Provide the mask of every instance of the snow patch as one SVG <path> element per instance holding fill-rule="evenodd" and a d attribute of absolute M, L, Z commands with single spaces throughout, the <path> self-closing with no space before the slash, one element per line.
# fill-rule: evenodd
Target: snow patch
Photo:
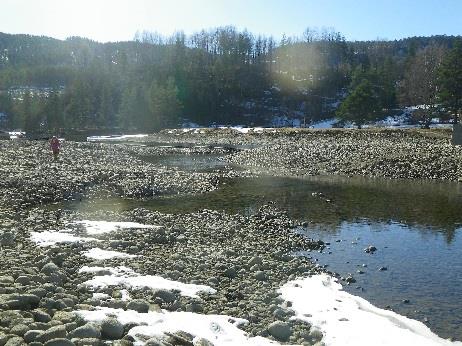
<path fill-rule="evenodd" d="M 417 345 L 421 346 L 450 345 L 462 345 L 462 342 L 453 342 L 440 338 L 421 322 L 402 316 L 394 312 L 377 308 L 364 299 L 350 294 L 342 290 L 342 286 L 333 278 L 325 274 L 321 274 L 287 283 L 280 290 L 283 299 L 292 302 L 292 309 L 297 313 L 294 318 L 306 321 L 321 330 L 324 335 L 323 341 L 327 346 L 370 345 L 381 346 L 390 345 Z"/>
<path fill-rule="evenodd" d="M 248 322 L 246 320 L 223 315 L 205 315 L 188 312 L 166 312 L 168 311 L 157 312 L 139 313 L 135 311 L 109 308 L 99 307 L 93 311 L 87 311 L 79 310 L 75 312 L 89 322 L 100 322 L 109 316 L 115 317 L 123 324 L 133 323 L 142 324 L 131 329 L 128 334 L 134 337 L 136 341 L 134 345 L 143 345 L 146 340 L 152 337 L 161 336 L 165 333 L 174 333 L 178 331 L 183 331 L 191 334 L 195 336 L 194 342 L 200 338 L 207 339 L 215 345 L 231 346 L 240 345 L 244 346 L 248 345 L 254 346 L 279 345 L 279 343 L 260 337 L 249 337 L 244 331 L 240 330 L 237 326 Z"/>
<path fill-rule="evenodd" d="M 97 221 L 83 220 L 81 221 L 76 221 L 71 224 L 78 225 L 83 225 L 85 228 L 88 234 L 94 235 L 98 235 L 113 232 L 118 230 L 135 229 L 149 229 L 160 228 L 160 226 L 148 225 L 132 222 L 119 222 Z"/>
<path fill-rule="evenodd" d="M 91 136 L 87 137 L 87 141 L 89 142 L 102 141 L 111 141 L 124 140 L 132 138 L 141 138 L 149 136 L 146 134 L 138 134 L 136 135 L 117 135 L 97 136 Z"/>
<path fill-rule="evenodd" d="M 87 237 L 83 237 L 75 236 L 71 234 L 64 232 L 67 230 L 60 231 L 50 230 L 52 231 L 35 232 L 31 232 L 31 240 L 37 244 L 38 246 L 43 247 L 52 246 L 58 243 L 73 243 L 80 242 L 101 241 L 94 238 Z"/>
<path fill-rule="evenodd" d="M 131 258 L 136 257 L 138 256 L 115 251 L 111 251 L 105 250 L 98 248 L 93 248 L 89 250 L 84 252 L 83 255 L 86 257 L 98 260 L 104 260 L 114 258 Z"/>
<path fill-rule="evenodd" d="M 146 288 L 155 289 L 178 290 L 182 295 L 195 298 L 199 298 L 198 293 L 208 293 L 212 294 L 216 292 L 216 290 L 208 286 L 204 285 L 186 284 L 176 281 L 169 280 L 159 276 L 149 275 L 141 275 L 126 267 L 107 268 L 99 267 L 82 267 L 79 272 L 92 272 L 98 274 L 104 274 L 95 276 L 96 277 L 83 283 L 86 285 L 95 288 L 103 288 L 109 286 L 124 286 L 128 288 Z"/>

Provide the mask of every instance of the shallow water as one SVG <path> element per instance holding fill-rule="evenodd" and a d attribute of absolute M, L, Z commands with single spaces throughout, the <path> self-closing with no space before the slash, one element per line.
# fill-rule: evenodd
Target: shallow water
<path fill-rule="evenodd" d="M 423 321 L 435 332 L 441 336 L 462 339 L 462 236 L 460 231 L 462 226 L 462 183 L 334 177 L 282 178 L 263 176 L 258 178 L 245 178 L 228 180 L 217 190 L 204 195 L 173 197 L 160 197 L 144 201 L 126 200 L 120 198 L 92 199 L 67 204 L 68 208 L 87 210 L 97 209 L 119 211 L 140 207 L 170 213 L 185 213 L 207 208 L 248 215 L 256 211 L 263 204 L 272 201 L 287 211 L 291 217 L 305 223 L 305 227 L 296 229 L 309 237 L 330 243 L 322 253 L 317 252 L 298 254 L 308 256 L 330 270 L 344 276 L 351 273 L 357 281 L 345 289 L 364 298 L 379 307 L 388 307 L 401 314 Z M 193 156 L 174 155 L 160 158 L 158 163 L 195 171 L 227 168 L 218 156 Z M 378 250 L 373 254 L 368 254 L 363 251 L 369 245 L 374 245 Z M 380 266 L 388 270 L 379 271 Z"/>

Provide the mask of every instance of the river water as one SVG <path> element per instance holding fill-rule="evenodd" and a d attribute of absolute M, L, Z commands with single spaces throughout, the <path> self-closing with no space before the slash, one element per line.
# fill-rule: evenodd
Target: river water
<path fill-rule="evenodd" d="M 218 190 L 202 195 L 174 197 L 159 197 L 147 200 L 125 200 L 117 197 L 95 201 L 79 201 L 79 209 L 127 210 L 137 206 L 168 213 L 186 213 L 206 208 L 250 215 L 263 204 L 272 201 L 285 210 L 303 225 L 293 230 L 315 239 L 320 239 L 329 244 L 324 251 L 293 254 L 297 256 L 307 256 L 320 265 L 343 276 L 352 275 L 357 282 L 344 286 L 350 293 L 363 297 L 378 307 L 390 309 L 414 319 L 423 321 L 437 334 L 446 338 L 462 339 L 462 184 L 445 182 L 334 177 L 281 178 L 262 175 L 255 178 L 243 178 L 227 180 Z M 227 168 L 226 164 L 217 156 L 172 155 L 148 161 L 195 171 L 206 171 Z M 363 251 L 370 244 L 378 249 L 372 254 Z"/>

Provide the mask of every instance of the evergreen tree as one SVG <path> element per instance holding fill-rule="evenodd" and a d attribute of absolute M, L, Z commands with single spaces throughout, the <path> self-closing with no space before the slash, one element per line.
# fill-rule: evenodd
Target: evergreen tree
<path fill-rule="evenodd" d="M 336 113 L 340 118 L 346 121 L 350 121 L 356 124 L 360 128 L 368 121 L 374 120 L 381 109 L 380 100 L 378 95 L 374 91 L 373 85 L 368 80 L 364 79 L 360 84 L 356 86 L 350 94 L 342 103 Z"/>
<path fill-rule="evenodd" d="M 444 59 L 440 71 L 439 77 L 440 91 L 439 96 L 444 104 L 453 114 L 455 122 L 458 122 L 462 112 L 462 41 L 460 38 Z"/>

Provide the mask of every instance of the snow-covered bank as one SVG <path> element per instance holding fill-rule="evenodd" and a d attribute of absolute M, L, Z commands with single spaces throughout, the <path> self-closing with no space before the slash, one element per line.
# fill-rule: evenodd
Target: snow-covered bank
<path fill-rule="evenodd" d="M 321 330 L 324 335 L 323 342 L 328 346 L 391 345 L 417 345 L 421 346 L 450 345 L 462 345 L 462 342 L 453 342 L 440 338 L 422 323 L 400 315 L 394 312 L 377 308 L 364 299 L 350 294 L 342 290 L 342 286 L 333 278 L 325 274 L 321 274 L 307 278 L 293 281 L 286 284 L 280 290 L 283 299 L 292 302 L 292 308 L 296 313 L 295 318 L 306 321 Z"/>
<path fill-rule="evenodd" d="M 242 319 L 238 319 L 224 315 L 205 315 L 188 312 L 157 312 L 139 313 L 135 311 L 99 307 L 94 311 L 75 311 L 86 320 L 92 322 L 100 322 L 109 316 L 113 316 L 119 320 L 123 325 L 130 323 L 144 324 L 131 328 L 128 334 L 134 337 L 136 341 L 134 345 L 143 345 L 147 339 L 157 336 L 160 337 L 167 333 L 173 333 L 179 331 L 183 331 L 195 335 L 194 342 L 201 338 L 208 340 L 215 345 L 231 346 L 242 345 L 262 346 L 269 345 L 280 345 L 278 343 L 262 337 L 249 337 L 244 331 L 240 330 L 237 326 L 248 321 Z"/>

